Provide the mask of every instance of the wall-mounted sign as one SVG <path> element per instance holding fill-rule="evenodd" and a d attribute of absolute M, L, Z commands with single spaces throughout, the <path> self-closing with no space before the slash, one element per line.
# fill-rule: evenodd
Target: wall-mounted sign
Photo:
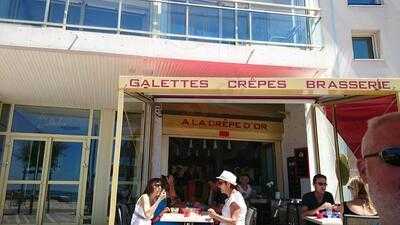
<path fill-rule="evenodd" d="M 178 94 L 182 93 L 205 94 L 223 94 L 270 95 L 278 94 L 283 95 L 303 94 L 306 95 L 347 94 L 384 95 L 390 94 L 400 90 L 400 79 L 324 79 L 302 78 L 264 78 L 246 77 L 242 78 L 222 77 L 161 77 L 139 76 L 120 77 L 120 87 L 129 90 L 152 94 Z"/>
<path fill-rule="evenodd" d="M 251 139 L 269 139 L 280 140 L 282 135 L 283 129 L 282 123 L 278 122 L 251 120 L 247 120 L 224 118 L 203 117 L 195 116 L 167 115 L 163 115 L 163 134 L 170 135 L 199 136 L 203 137 L 224 138 Z"/>

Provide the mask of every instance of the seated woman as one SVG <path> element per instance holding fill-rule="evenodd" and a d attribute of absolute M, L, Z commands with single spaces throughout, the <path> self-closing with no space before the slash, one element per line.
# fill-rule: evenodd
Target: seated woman
<path fill-rule="evenodd" d="M 177 200 L 177 196 L 175 191 L 174 178 L 172 175 L 164 176 L 164 174 L 161 178 L 162 187 L 165 189 L 167 197 L 162 201 L 161 201 L 156 210 L 154 214 L 155 215 L 153 219 L 152 220 L 152 224 L 163 225 L 175 225 L 178 223 L 168 222 L 161 222 L 160 220 L 163 214 L 163 213 L 170 212 L 170 208 L 168 207 L 175 206 L 175 204 L 178 204 Z"/>
<path fill-rule="evenodd" d="M 145 191 L 139 198 L 136 203 L 135 208 L 131 221 L 131 225 L 151 225 L 151 220 L 154 216 L 155 211 L 158 206 L 166 197 L 166 192 L 162 190 L 161 183 L 161 179 L 157 178 L 153 178 L 148 181 Z"/>
<path fill-rule="evenodd" d="M 340 208 L 341 215 L 347 214 L 352 215 L 361 215 L 368 216 L 377 215 L 377 212 L 372 201 L 371 200 L 367 190 L 366 186 L 363 181 L 358 177 L 352 178 L 348 186 L 349 190 L 350 190 L 353 197 L 353 200 L 352 200 L 348 202 L 344 202 L 342 206 Z"/>

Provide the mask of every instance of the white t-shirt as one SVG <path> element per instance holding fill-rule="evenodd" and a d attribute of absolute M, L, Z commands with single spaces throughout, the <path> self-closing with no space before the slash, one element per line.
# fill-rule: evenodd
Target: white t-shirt
<path fill-rule="evenodd" d="M 247 207 L 243 197 L 241 193 L 239 191 L 235 190 L 233 190 L 228 199 L 226 199 L 225 203 L 222 209 L 222 216 L 224 217 L 231 218 L 230 209 L 230 205 L 234 202 L 240 207 L 240 211 L 238 221 L 237 219 L 236 225 L 245 225 L 245 219 L 247 211 Z M 222 223 L 220 224 L 222 225 L 226 225 L 228 224 Z"/>

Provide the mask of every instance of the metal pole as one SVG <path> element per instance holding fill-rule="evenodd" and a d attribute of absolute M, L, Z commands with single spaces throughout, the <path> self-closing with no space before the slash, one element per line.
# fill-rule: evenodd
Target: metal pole
<path fill-rule="evenodd" d="M 400 91 L 399 91 L 395 93 L 397 94 L 396 95 L 397 107 L 398 112 L 400 112 Z"/>
<path fill-rule="evenodd" d="M 333 105 L 332 108 L 333 117 L 334 141 L 335 146 L 336 162 L 336 167 L 338 179 L 339 192 L 340 198 L 340 202 L 343 203 L 344 201 L 343 192 L 342 188 L 343 186 L 341 178 L 340 161 L 339 147 L 338 138 L 337 122 L 336 117 L 336 105 Z"/>
<path fill-rule="evenodd" d="M 314 153 L 314 157 L 316 162 L 316 165 L 317 173 L 321 173 L 320 162 L 319 150 L 318 133 L 316 114 L 316 108 L 315 110 L 316 105 L 312 103 L 311 107 L 312 125 L 311 123 L 312 128 L 313 140 Z"/>
<path fill-rule="evenodd" d="M 111 192 L 109 218 L 108 224 L 110 225 L 114 225 L 117 199 L 118 180 L 119 170 L 120 157 L 120 153 L 122 134 L 123 111 L 124 109 L 124 89 L 122 88 L 119 90 L 118 99 L 117 123 L 116 128 L 116 135 L 114 152 L 113 171 L 112 175 Z"/>

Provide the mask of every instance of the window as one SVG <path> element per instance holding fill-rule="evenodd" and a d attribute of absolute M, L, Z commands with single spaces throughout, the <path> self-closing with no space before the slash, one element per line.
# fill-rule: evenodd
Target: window
<path fill-rule="evenodd" d="M 352 40 L 354 59 L 376 59 L 380 58 L 379 53 L 379 44 L 378 33 L 376 32 L 371 33 L 367 33 L 363 33 L 353 34 Z"/>
<path fill-rule="evenodd" d="M 382 1 L 380 0 L 348 0 L 348 5 L 381 5 L 382 3 Z"/>

